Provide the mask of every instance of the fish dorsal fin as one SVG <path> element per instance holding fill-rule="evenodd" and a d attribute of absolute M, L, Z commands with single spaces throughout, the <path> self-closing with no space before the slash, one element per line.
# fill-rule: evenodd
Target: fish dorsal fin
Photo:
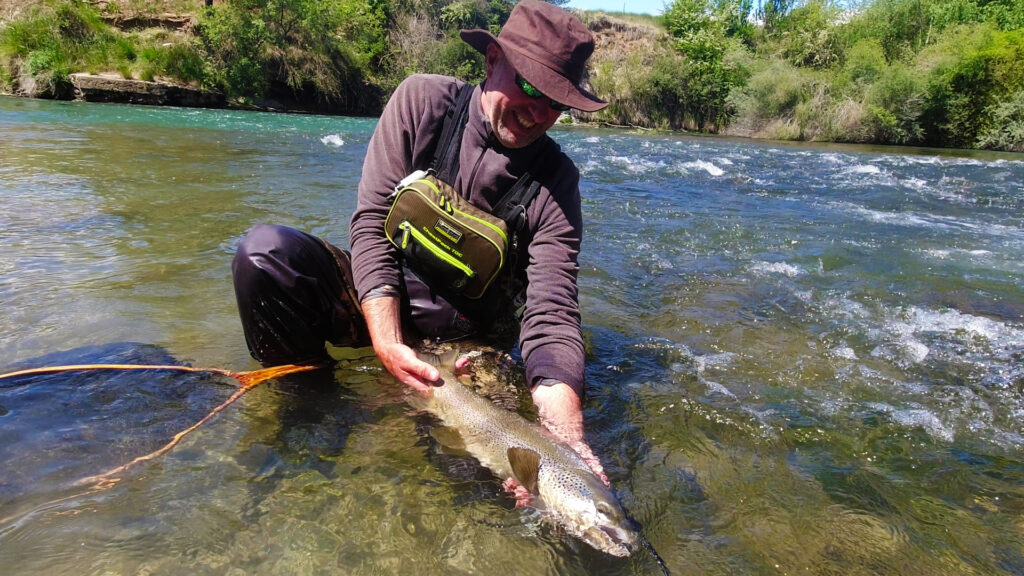
<path fill-rule="evenodd" d="M 537 493 L 537 481 L 540 462 L 540 455 L 535 451 L 523 448 L 512 447 L 507 449 L 507 456 L 514 476 L 517 481 L 533 494 Z"/>

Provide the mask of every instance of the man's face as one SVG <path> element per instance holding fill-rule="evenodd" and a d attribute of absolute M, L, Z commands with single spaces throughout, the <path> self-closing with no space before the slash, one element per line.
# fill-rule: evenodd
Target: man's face
<path fill-rule="evenodd" d="M 548 97 L 533 98 L 524 93 L 516 82 L 516 72 L 497 45 L 493 43 L 488 48 L 486 56 L 487 70 L 487 78 L 481 100 L 484 113 L 491 123 L 493 131 L 502 145 L 512 149 L 525 147 L 540 138 L 558 119 L 560 112 L 552 108 Z"/>

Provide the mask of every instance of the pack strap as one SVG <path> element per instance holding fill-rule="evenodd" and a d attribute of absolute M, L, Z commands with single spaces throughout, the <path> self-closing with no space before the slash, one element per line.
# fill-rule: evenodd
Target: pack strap
<path fill-rule="evenodd" d="M 459 90 L 454 101 L 448 109 L 443 120 L 442 133 L 435 150 L 432 167 L 440 179 L 448 183 L 453 183 L 459 171 L 460 165 L 460 152 L 462 136 L 469 117 L 469 105 L 475 85 L 466 82 Z"/>
<path fill-rule="evenodd" d="M 526 225 L 526 208 L 539 192 L 541 185 L 533 178 L 529 172 L 525 172 L 514 184 L 509 190 L 495 205 L 492 213 L 506 222 L 510 232 L 518 232 Z"/>

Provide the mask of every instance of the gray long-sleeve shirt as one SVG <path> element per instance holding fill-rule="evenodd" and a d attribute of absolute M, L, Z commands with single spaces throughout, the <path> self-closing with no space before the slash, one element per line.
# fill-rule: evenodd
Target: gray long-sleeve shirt
<path fill-rule="evenodd" d="M 499 143 L 481 109 L 479 86 L 471 97 L 468 122 L 462 138 L 459 175 L 452 185 L 458 193 L 483 210 L 489 211 L 527 169 L 541 185 L 541 190 L 527 209 L 528 226 L 523 239 L 528 245 L 525 266 L 527 282 L 526 305 L 520 332 L 520 347 L 526 367 L 527 382 L 534 385 L 547 378 L 565 382 L 580 394 L 583 388 L 584 360 L 577 287 L 578 257 L 582 234 L 578 168 L 546 136 L 522 149 L 508 149 Z M 399 181 L 415 170 L 429 168 L 440 133 L 442 122 L 462 83 L 452 78 L 433 75 L 414 75 L 403 82 L 388 102 L 370 141 L 358 190 L 358 202 L 349 227 L 354 279 L 360 298 L 381 285 L 400 287 L 402 270 L 396 249 L 388 242 L 382 227 L 390 206 L 387 198 Z"/>

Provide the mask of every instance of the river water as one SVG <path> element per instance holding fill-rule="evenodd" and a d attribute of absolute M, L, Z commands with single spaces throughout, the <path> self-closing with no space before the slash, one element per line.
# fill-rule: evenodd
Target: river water
<path fill-rule="evenodd" d="M 587 432 L 622 501 L 674 574 L 1023 574 L 1024 554 L 1024 156 L 811 145 L 567 128 L 552 133 L 581 169 L 586 232 L 579 279 L 588 356 Z M 136 466 L 105 490 L 84 490 L 74 482 L 156 449 L 236 390 L 231 378 L 158 372 L 66 374 L 0 381 L 0 554 L 6 574 L 585 574 L 660 574 L 647 555 L 610 559 L 551 528 L 532 511 L 512 507 L 495 479 L 437 448 L 368 351 L 337 351 L 341 361 L 330 373 L 288 377 L 259 386 L 160 458 Z M 31 365 L 109 362 L 177 363 L 237 370 L 257 368 L 245 350 L 230 283 L 230 261 L 239 237 L 256 222 L 289 224 L 345 245 L 363 155 L 374 119 L 102 105 L 0 98 L 0 373 Z"/>

